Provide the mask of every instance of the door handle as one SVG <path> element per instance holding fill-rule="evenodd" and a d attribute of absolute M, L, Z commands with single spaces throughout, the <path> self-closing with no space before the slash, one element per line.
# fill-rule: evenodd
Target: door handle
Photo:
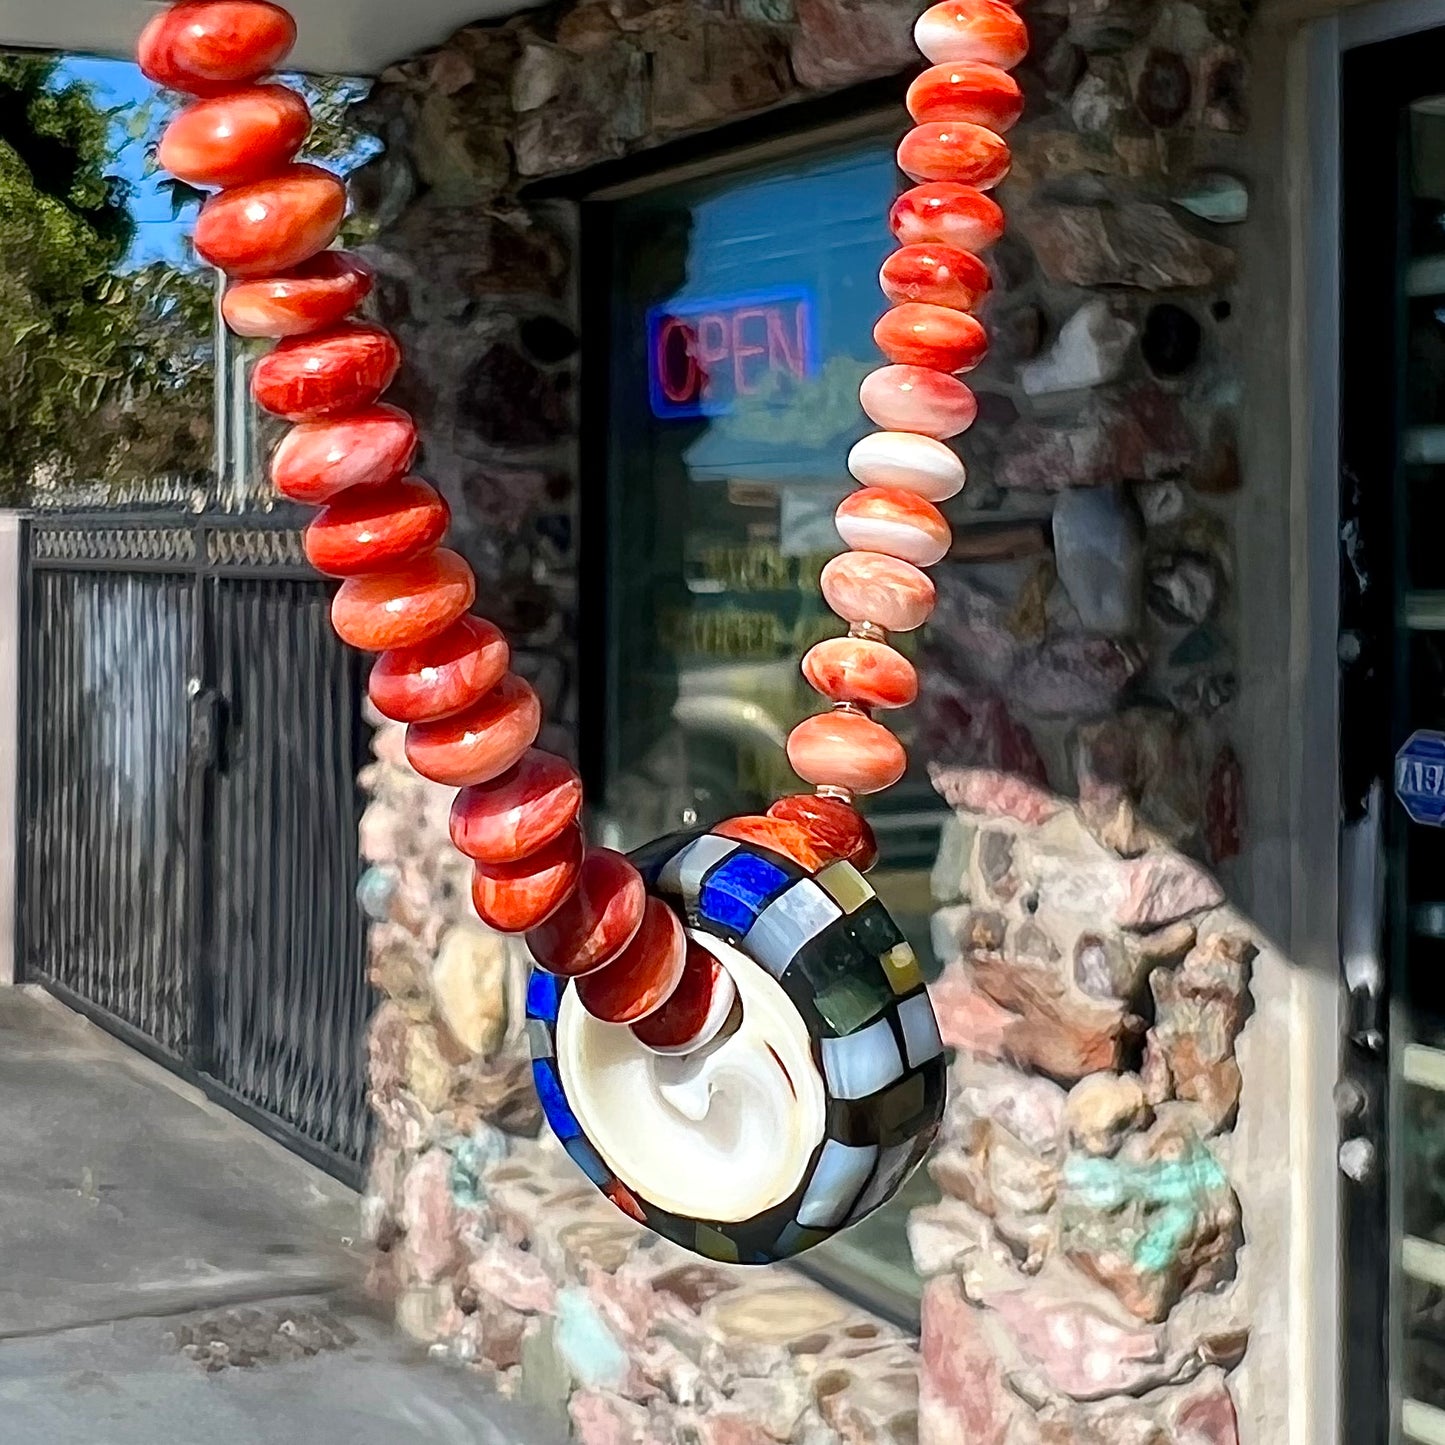
<path fill-rule="evenodd" d="M 215 690 L 204 686 L 199 679 L 193 677 L 188 681 L 187 690 L 189 715 L 188 724 L 188 759 L 191 767 L 201 771 L 215 767 L 220 757 L 220 697 Z"/>
<path fill-rule="evenodd" d="M 1360 1135 L 1343 1141 L 1339 1146 L 1337 1157 L 1339 1170 L 1353 1182 L 1359 1184 L 1368 1183 L 1375 1177 L 1378 1161 L 1377 1151 L 1374 1142 Z"/>
<path fill-rule="evenodd" d="M 1383 786 L 1378 779 L 1371 785 L 1362 817 L 1342 828 L 1340 847 L 1340 936 L 1341 966 L 1347 994 L 1346 1035 L 1351 1043 L 1371 1056 L 1382 1056 L 1386 1046 L 1385 968 L 1381 952 L 1386 884 L 1382 828 L 1384 808 Z"/>
<path fill-rule="evenodd" d="M 1339 933 L 1341 973 L 1346 992 L 1341 1069 L 1334 1096 L 1341 1135 L 1336 1154 L 1339 1171 L 1356 1185 L 1367 1185 L 1376 1179 L 1379 1165 L 1379 1142 L 1382 1125 L 1383 1063 L 1386 1050 L 1386 972 L 1382 951 L 1386 889 L 1386 874 L 1383 842 L 1384 790 L 1378 778 L 1371 785 L 1361 817 L 1341 828 L 1339 855 Z"/>

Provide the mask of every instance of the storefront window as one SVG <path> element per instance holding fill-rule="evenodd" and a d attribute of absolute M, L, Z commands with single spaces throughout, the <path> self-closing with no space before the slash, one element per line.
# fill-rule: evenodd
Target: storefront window
<path fill-rule="evenodd" d="M 878 362 L 871 332 L 882 305 L 875 277 L 892 244 L 884 221 L 898 184 L 890 141 L 880 137 L 656 188 L 593 207 L 611 262 L 606 348 L 593 336 L 595 366 L 606 381 L 606 667 L 602 765 L 605 826 L 614 845 L 628 848 L 687 825 L 763 810 L 775 796 L 800 788 L 783 751 L 789 728 L 821 704 L 799 674 L 799 658 L 814 641 L 845 631 L 818 594 L 819 569 L 841 546 L 831 519 L 836 503 L 852 489 L 845 454 L 868 427 L 857 402 L 858 382 Z M 928 959 L 929 876 L 944 815 L 917 758 L 905 780 L 868 809 L 885 857 L 873 881 L 922 958 Z M 907 1208 L 931 1191 L 921 1175 L 910 1196 L 843 1238 L 821 1264 L 878 1302 L 905 1310 L 915 1290 L 903 1227 Z M 896 721 L 906 744 L 912 727 L 906 711 Z M 911 652 L 913 636 L 895 642 Z"/>

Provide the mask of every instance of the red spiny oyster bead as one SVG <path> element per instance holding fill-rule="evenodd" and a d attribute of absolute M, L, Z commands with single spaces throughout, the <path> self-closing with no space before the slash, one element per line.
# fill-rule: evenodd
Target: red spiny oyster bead
<path fill-rule="evenodd" d="M 469 610 L 475 598 L 475 579 L 471 568 L 461 556 L 447 549 L 439 549 L 390 572 L 348 578 L 339 588 L 331 607 L 333 627 L 344 642 L 361 650 L 376 652 L 412 647 L 442 633 Z"/>
<path fill-rule="evenodd" d="M 647 893 L 641 876 L 626 857 L 612 850 L 594 847 L 587 850 L 575 892 L 547 922 L 528 933 L 527 943 L 537 964 L 549 972 L 570 977 L 586 975 L 616 958 L 636 934 L 643 917 Z"/>
<path fill-rule="evenodd" d="M 911 188 L 900 195 L 891 208 L 889 222 L 893 234 L 903 245 L 944 244 L 972 253 L 986 249 L 1000 238 L 1004 230 L 1004 214 L 996 202 L 977 188 L 949 182 L 931 182 Z"/>
<path fill-rule="evenodd" d="M 647 1047 L 659 1053 L 682 1054 L 702 1047 L 716 1037 L 727 1020 L 736 998 L 736 986 L 718 959 L 704 946 L 687 938 L 682 976 L 670 998 L 655 1012 L 632 1026 L 633 1035 Z"/>
<path fill-rule="evenodd" d="M 471 706 L 500 682 L 510 664 L 510 649 L 500 629 L 485 619 L 465 615 L 438 635 L 413 646 L 385 651 L 373 666 L 367 687 L 371 701 L 386 718 L 405 723 L 433 721 Z"/>
<path fill-rule="evenodd" d="M 299 503 L 318 504 L 353 486 L 384 483 L 406 473 L 415 459 L 418 443 L 417 429 L 411 417 L 399 408 L 381 405 L 330 421 L 298 424 L 277 445 L 270 462 L 271 481 L 281 494 Z"/>
<path fill-rule="evenodd" d="M 543 923 L 572 895 L 579 878 L 586 847 L 581 828 L 574 826 L 539 850 L 515 862 L 474 864 L 472 887 L 473 905 L 480 919 L 502 933 L 523 933 Z"/>
<path fill-rule="evenodd" d="M 756 844 L 781 854 L 807 869 L 815 871 L 831 859 L 819 850 L 810 834 L 796 824 L 770 816 L 746 815 L 729 819 L 715 826 L 712 831 L 721 836 Z"/>
<path fill-rule="evenodd" d="M 896 783 L 906 770 L 905 748 L 885 727 L 856 712 L 832 711 L 805 719 L 794 728 L 787 739 L 787 756 L 796 773 L 807 781 L 820 786 L 843 787 L 860 794 L 876 793 Z"/>
<path fill-rule="evenodd" d="M 907 134 L 899 145 L 897 155 L 899 167 L 914 181 L 943 181 L 969 185 L 985 190 L 995 187 L 1009 172 L 1011 157 L 1007 143 L 985 127 L 966 122 L 930 122 L 916 127 Z"/>
<path fill-rule="evenodd" d="M 280 276 L 233 282 L 225 291 L 222 301 L 223 318 L 231 330 L 242 336 L 280 338 L 304 334 L 328 327 L 344 319 L 370 294 L 375 280 L 372 270 L 356 256 L 344 251 L 325 251 Z"/>
<path fill-rule="evenodd" d="M 987 267 L 972 253 L 940 243 L 903 246 L 887 258 L 880 271 L 880 284 L 888 299 L 896 303 L 919 302 L 965 311 L 971 310 L 990 292 L 992 279 Z"/>
<path fill-rule="evenodd" d="M 390 384 L 400 366 L 401 354 L 395 339 L 383 328 L 350 322 L 319 333 L 286 339 L 254 366 L 251 382 L 252 397 L 266 410 L 298 423 L 322 420 L 372 405 Z"/>
<path fill-rule="evenodd" d="M 847 464 L 850 472 L 861 485 L 900 487 L 936 503 L 950 498 L 962 490 L 966 481 L 966 469 L 957 454 L 942 441 L 916 433 L 892 431 L 880 431 L 864 436 L 850 451 Z"/>
<path fill-rule="evenodd" d="M 306 554 L 313 567 L 326 574 L 341 577 L 388 570 L 441 542 L 450 520 L 449 507 L 437 491 L 420 478 L 410 477 L 378 485 L 352 488 L 336 497 L 320 511 L 303 534 Z"/>
<path fill-rule="evenodd" d="M 339 231 L 346 209 L 345 185 L 334 174 L 311 164 L 294 164 L 275 176 L 220 192 L 202 206 L 194 232 L 195 249 L 206 261 L 233 276 L 251 277 L 289 270 L 329 247 Z"/>
<path fill-rule="evenodd" d="M 1001 0 L 944 0 L 920 14 L 914 28 L 914 40 L 926 58 L 935 63 L 981 61 L 1008 70 L 1017 65 L 1029 51 L 1026 25 L 1013 8 Z"/>
<path fill-rule="evenodd" d="M 951 543 L 951 531 L 945 518 L 933 504 L 913 493 L 899 488 L 865 487 L 853 492 L 840 503 L 835 514 L 835 524 L 845 543 L 854 550 L 886 554 L 918 566 L 932 566 L 946 554 Z"/>
<path fill-rule="evenodd" d="M 876 323 L 873 334 L 877 346 L 891 362 L 922 366 L 945 372 L 957 372 L 971 369 L 983 359 L 988 347 L 987 331 L 976 318 L 963 311 L 926 303 L 907 302 L 890 309 Z"/>
<path fill-rule="evenodd" d="M 681 980 L 686 960 L 686 936 L 680 919 L 662 899 L 651 898 L 646 901 L 642 922 L 631 942 L 608 965 L 577 979 L 575 986 L 580 1002 L 593 1016 L 607 1023 L 633 1024 L 658 1010 L 673 993 Z"/>
<path fill-rule="evenodd" d="M 844 859 L 865 872 L 877 861 L 877 844 L 871 827 L 853 807 L 840 799 L 814 794 L 797 794 L 780 799 L 769 808 L 770 816 L 797 823 L 809 831 L 819 848 L 831 857 Z"/>
<path fill-rule="evenodd" d="M 495 863 L 514 862 L 546 845 L 578 820 L 583 800 L 580 776 L 564 758 L 532 747 L 511 769 L 489 782 L 464 788 L 455 799 L 450 816 L 450 836 L 457 850 L 476 861 Z"/>
<path fill-rule="evenodd" d="M 932 66 L 913 81 L 907 93 L 907 105 L 914 122 L 962 121 L 985 126 L 996 132 L 1006 131 L 1015 124 L 1022 112 L 1024 103 L 1020 86 L 1006 71 L 994 65 L 976 61 L 963 61 Z"/>
<path fill-rule="evenodd" d="M 832 701 L 888 709 L 908 706 L 916 700 L 918 689 L 917 674 L 912 664 L 895 649 L 885 643 L 866 638 L 840 637 L 822 640 L 806 654 L 801 665 L 804 676 L 813 688 Z"/>
<path fill-rule="evenodd" d="M 860 401 L 864 410 L 877 425 L 889 430 L 917 432 L 940 440 L 959 434 L 971 426 L 977 415 L 977 402 L 972 391 L 954 376 L 924 367 L 903 365 L 889 365 L 871 372 L 860 385 Z"/>
<path fill-rule="evenodd" d="M 467 708 L 437 720 L 409 725 L 405 741 L 406 757 L 416 772 L 429 780 L 450 786 L 464 787 L 487 782 L 510 770 L 533 745 L 541 725 L 541 704 L 533 688 L 521 678 L 510 672 L 488 693 Z"/>
<path fill-rule="evenodd" d="M 820 588 L 829 607 L 848 623 L 871 622 L 891 632 L 907 632 L 919 627 L 931 615 L 937 599 L 933 581 L 917 567 L 905 561 L 878 552 L 850 551 L 828 561 L 820 576 Z"/>
<path fill-rule="evenodd" d="M 291 49 L 296 37 L 296 24 L 283 8 L 258 0 L 182 0 L 157 14 L 145 27 L 138 43 L 138 62 L 143 73 L 159 85 L 197 95 L 219 94 L 274 69 Z"/>
<path fill-rule="evenodd" d="M 310 128 L 310 112 L 303 97 L 287 87 L 275 84 L 248 88 L 196 102 L 179 113 L 166 128 L 158 145 L 157 159 L 162 168 L 182 180 L 198 186 L 233 186 L 261 179 L 290 162 L 303 145 Z"/>

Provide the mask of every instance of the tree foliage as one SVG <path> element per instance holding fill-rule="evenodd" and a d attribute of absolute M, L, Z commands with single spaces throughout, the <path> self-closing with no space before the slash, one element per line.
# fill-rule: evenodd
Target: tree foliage
<path fill-rule="evenodd" d="M 105 110 L 87 84 L 66 77 L 57 59 L 0 54 L 0 435 L 0 505 L 21 502 L 45 492 L 117 490 L 159 478 L 200 479 L 213 469 L 215 283 L 209 269 L 156 262 L 138 267 L 126 263 L 134 238 L 130 182 L 114 174 L 118 152 L 128 144 L 148 145 L 153 173 L 155 140 L 183 97 L 160 92 L 120 113 Z M 314 122 L 305 155 L 345 175 L 372 154 L 380 144 L 355 124 L 351 108 L 368 93 L 368 82 L 342 77 L 286 76 L 308 101 Z M 206 195 L 180 182 L 165 182 L 176 213 Z"/>
<path fill-rule="evenodd" d="M 16 502 L 37 490 L 206 471 L 211 461 L 212 371 L 212 285 L 209 275 L 158 263 L 127 271 L 121 266 L 133 236 L 128 183 L 113 175 L 112 119 L 83 83 L 58 84 L 53 59 L 0 56 L 0 429 L 7 443 L 0 455 L 0 500 Z"/>
<path fill-rule="evenodd" d="M 353 109 L 370 94 L 371 82 L 363 78 L 288 74 L 279 78 L 303 94 L 311 112 L 312 126 L 305 148 L 307 159 L 346 175 L 381 149 L 381 142 L 357 122 Z"/>

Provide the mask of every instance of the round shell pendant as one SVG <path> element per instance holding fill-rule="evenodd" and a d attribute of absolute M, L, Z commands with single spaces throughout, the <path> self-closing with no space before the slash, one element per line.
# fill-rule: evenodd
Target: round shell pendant
<path fill-rule="evenodd" d="M 737 997 L 727 1026 L 691 1053 L 655 1052 L 627 1026 L 601 1022 L 585 1011 L 571 982 L 537 970 L 529 985 L 527 1013 L 536 1085 L 548 1122 L 570 1156 L 615 1206 L 671 1241 L 714 1260 L 758 1265 L 791 1257 L 863 1218 L 888 1200 L 927 1153 L 943 1114 L 946 1068 L 936 1022 L 916 957 L 864 876 L 844 861 L 811 872 L 770 849 L 707 832 L 660 839 L 632 856 L 650 891 L 676 911 L 693 941 L 713 954 L 729 975 Z"/>

